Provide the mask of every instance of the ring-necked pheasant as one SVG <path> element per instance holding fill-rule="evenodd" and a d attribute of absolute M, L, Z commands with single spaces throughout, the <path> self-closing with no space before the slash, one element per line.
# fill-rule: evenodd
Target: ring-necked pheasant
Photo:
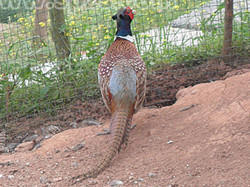
<path fill-rule="evenodd" d="M 134 17 L 134 12 L 128 7 L 119 9 L 116 15 L 112 16 L 112 19 L 117 21 L 117 29 L 115 41 L 111 45 L 101 60 L 98 69 L 98 80 L 105 105 L 112 114 L 110 128 L 112 139 L 111 145 L 108 149 L 107 153 L 98 165 L 88 172 L 73 178 L 78 182 L 90 177 L 95 177 L 105 169 L 110 163 L 116 153 L 120 151 L 122 144 L 127 144 L 129 132 L 133 115 L 138 111 L 144 101 L 146 88 L 146 67 L 133 42 L 132 41 L 132 34 L 130 24 Z"/>

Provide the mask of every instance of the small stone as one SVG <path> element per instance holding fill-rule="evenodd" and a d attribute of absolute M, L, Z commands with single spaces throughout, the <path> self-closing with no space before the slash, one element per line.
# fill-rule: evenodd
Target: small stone
<path fill-rule="evenodd" d="M 30 166 L 30 163 L 28 162 L 24 165 L 29 166 Z"/>
<path fill-rule="evenodd" d="M 72 122 L 68 125 L 71 126 L 73 128 L 77 128 L 77 123 L 76 122 Z"/>
<path fill-rule="evenodd" d="M 45 176 L 41 176 L 40 179 L 40 183 L 45 184 L 46 184 L 48 180 L 47 179 Z"/>
<path fill-rule="evenodd" d="M 63 180 L 62 177 L 56 177 L 58 178 L 54 178 L 53 181 L 54 182 L 58 182 Z"/>
<path fill-rule="evenodd" d="M 155 173 L 151 173 L 151 172 L 147 175 L 152 178 L 156 176 L 156 174 Z"/>
<path fill-rule="evenodd" d="M 37 134 L 33 134 L 33 135 L 26 137 L 23 141 L 23 142 L 27 142 L 32 141 L 38 138 L 38 135 Z"/>
<path fill-rule="evenodd" d="M 72 151 L 77 151 L 83 148 L 84 147 L 84 143 L 79 143 L 81 144 L 78 144 L 72 148 Z"/>
<path fill-rule="evenodd" d="M 53 125 L 49 125 L 46 129 L 47 132 L 51 134 L 55 134 L 59 132 L 60 132 L 60 128 L 57 126 Z"/>
<path fill-rule="evenodd" d="M 52 137 L 52 135 L 50 134 L 48 134 L 44 136 L 44 139 L 48 139 Z"/>
<path fill-rule="evenodd" d="M 115 186 L 123 185 L 123 182 L 119 180 L 113 180 L 112 182 L 111 180 L 110 186 L 114 187 L 112 186 L 116 187 Z"/>
<path fill-rule="evenodd" d="M 95 185 L 98 184 L 97 180 L 90 180 L 87 182 L 91 185 Z"/>
<path fill-rule="evenodd" d="M 93 120 L 83 120 L 80 125 L 81 127 L 92 126 L 97 126 L 101 125 L 101 123 L 97 121 Z"/>
<path fill-rule="evenodd" d="M 166 143 L 171 144 L 175 141 L 170 140 Z"/>
<path fill-rule="evenodd" d="M 0 153 L 5 153 L 5 147 L 1 145 L 0 146 Z"/>
<path fill-rule="evenodd" d="M 142 182 L 145 180 L 142 178 L 138 178 L 138 180 L 136 181 Z"/>
<path fill-rule="evenodd" d="M 8 175 L 8 179 L 13 179 L 14 177 L 14 175 Z"/>
<path fill-rule="evenodd" d="M 134 181 L 134 184 L 138 184 L 138 181 Z"/>
<path fill-rule="evenodd" d="M 19 144 L 20 143 L 11 143 L 7 144 L 7 145 L 9 152 L 13 152 L 15 149 Z"/>
<path fill-rule="evenodd" d="M 3 176 L 3 174 L 0 174 L 0 178 L 4 177 Z"/>
<path fill-rule="evenodd" d="M 73 162 L 71 165 L 72 167 L 77 168 L 78 167 L 78 163 L 77 162 Z"/>

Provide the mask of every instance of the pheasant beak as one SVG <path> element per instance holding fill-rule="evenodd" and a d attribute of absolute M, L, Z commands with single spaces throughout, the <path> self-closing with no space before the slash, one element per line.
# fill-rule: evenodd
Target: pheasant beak
<path fill-rule="evenodd" d="M 127 6 L 125 14 L 129 16 L 132 21 L 134 17 L 134 16 L 136 13 L 136 11 L 131 9 L 132 8 L 128 7 Z"/>

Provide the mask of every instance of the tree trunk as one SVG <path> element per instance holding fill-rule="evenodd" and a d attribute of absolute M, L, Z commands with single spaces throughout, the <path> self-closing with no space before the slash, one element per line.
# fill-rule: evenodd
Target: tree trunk
<path fill-rule="evenodd" d="M 48 37 L 48 31 L 47 33 L 48 25 L 47 27 L 48 15 L 48 10 L 47 3 L 48 5 L 48 0 L 36 0 L 36 7 L 35 24 L 34 34 L 35 38 L 35 46 L 40 46 L 41 42 L 46 41 Z"/>
<path fill-rule="evenodd" d="M 230 60 L 230 58 L 232 55 L 232 38 L 233 20 L 233 0 L 225 0 L 225 10 L 224 27 L 224 39 L 222 53 L 223 56 L 226 61 Z"/>
<path fill-rule="evenodd" d="M 70 44 L 69 39 L 66 35 L 66 29 L 63 5 L 63 0 L 50 0 L 50 1 L 49 13 L 51 21 L 51 26 L 52 38 L 54 42 L 57 56 L 58 58 L 58 60 L 64 60 L 69 57 L 70 53 Z"/>

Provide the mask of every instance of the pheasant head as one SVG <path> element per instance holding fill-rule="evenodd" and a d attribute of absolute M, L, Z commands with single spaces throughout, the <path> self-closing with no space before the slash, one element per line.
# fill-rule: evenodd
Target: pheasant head
<path fill-rule="evenodd" d="M 117 24 L 117 29 L 116 36 L 119 37 L 119 36 L 124 37 L 130 35 L 128 36 L 132 36 L 131 28 L 130 25 L 134 17 L 135 13 L 136 12 L 129 7 L 125 7 L 118 10 L 117 14 L 113 15 L 112 18 L 114 20 L 116 20 Z"/>

